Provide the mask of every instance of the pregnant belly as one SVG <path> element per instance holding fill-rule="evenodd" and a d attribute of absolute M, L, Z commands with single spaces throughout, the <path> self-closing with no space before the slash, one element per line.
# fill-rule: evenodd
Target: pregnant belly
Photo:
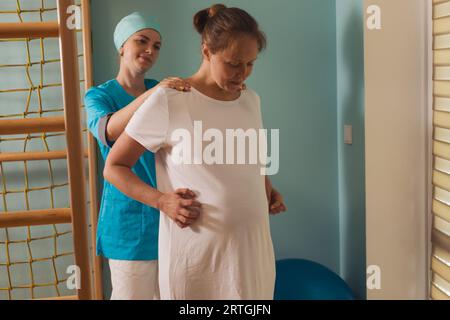
<path fill-rule="evenodd" d="M 201 228 L 211 228 L 214 230 L 215 225 L 220 232 L 231 232 L 236 229 L 240 229 L 247 226 L 250 227 L 266 222 L 268 219 L 268 207 L 266 195 L 264 190 L 260 188 L 258 189 L 236 190 L 221 190 L 217 192 L 211 191 L 204 192 L 198 199 L 202 204 L 202 212 L 198 220 L 195 225 Z"/>

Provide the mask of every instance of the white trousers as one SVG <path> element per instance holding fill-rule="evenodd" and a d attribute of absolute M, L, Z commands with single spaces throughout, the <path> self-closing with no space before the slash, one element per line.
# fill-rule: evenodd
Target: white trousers
<path fill-rule="evenodd" d="M 117 260 L 109 259 L 109 263 L 111 274 L 112 291 L 111 300 L 160 300 L 158 280 L 158 260 L 146 261 L 135 261 Z"/>

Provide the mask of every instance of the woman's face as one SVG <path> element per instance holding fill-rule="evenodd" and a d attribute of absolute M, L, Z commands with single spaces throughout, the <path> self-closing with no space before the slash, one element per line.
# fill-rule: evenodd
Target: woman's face
<path fill-rule="evenodd" d="M 144 29 L 135 33 L 126 41 L 121 49 L 121 63 L 123 63 L 129 68 L 138 73 L 145 73 L 155 64 L 159 56 L 159 52 L 161 47 L 161 39 L 159 34 L 157 31 L 150 29 Z"/>
<path fill-rule="evenodd" d="M 252 72 L 254 63 L 259 53 L 257 41 L 252 37 L 247 35 L 243 35 L 231 41 L 231 45 L 223 51 L 218 52 L 209 55 L 211 75 L 213 79 L 220 88 L 228 92 L 236 92 L 241 91 L 242 85 Z"/>

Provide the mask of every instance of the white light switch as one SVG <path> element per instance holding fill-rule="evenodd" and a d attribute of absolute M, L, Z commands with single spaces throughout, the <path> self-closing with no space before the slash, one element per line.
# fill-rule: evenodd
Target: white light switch
<path fill-rule="evenodd" d="M 347 144 L 351 145 L 352 143 L 352 126 L 350 125 L 344 125 L 344 143 Z"/>

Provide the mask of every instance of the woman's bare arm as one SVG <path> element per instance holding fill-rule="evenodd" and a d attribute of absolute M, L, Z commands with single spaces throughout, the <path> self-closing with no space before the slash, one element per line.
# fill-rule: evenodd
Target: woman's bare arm
<path fill-rule="evenodd" d="M 269 212 L 272 214 L 278 214 L 278 213 L 286 211 L 287 209 L 282 196 L 272 185 L 270 180 L 268 176 L 265 176 L 265 180 L 266 194 L 268 200 L 269 208 Z"/>
<path fill-rule="evenodd" d="M 189 225 L 196 220 L 201 210 L 201 204 L 197 201 L 195 193 L 188 189 L 178 189 L 174 192 L 170 193 L 163 193 L 147 184 L 138 177 L 132 170 L 132 168 L 145 151 L 145 148 L 129 136 L 124 132 L 115 143 L 106 160 L 105 167 L 103 172 L 104 178 L 119 189 L 123 193 L 129 197 L 147 205 L 161 210 L 176 222 L 179 226 L 183 228 Z"/>

